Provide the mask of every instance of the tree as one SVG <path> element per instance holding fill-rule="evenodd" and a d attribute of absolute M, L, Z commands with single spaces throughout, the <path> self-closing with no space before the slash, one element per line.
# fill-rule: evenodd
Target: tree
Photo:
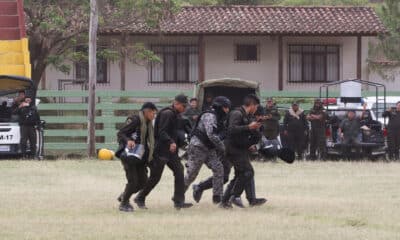
<path fill-rule="evenodd" d="M 370 45 L 369 56 L 370 54 L 369 68 L 371 71 L 375 71 L 385 79 L 390 80 L 394 80 L 396 74 L 398 74 L 398 70 L 397 70 L 400 65 L 400 2 L 397 0 L 385 0 L 383 5 L 378 9 L 378 13 L 389 32 L 386 34 L 382 34 L 378 36 L 379 42 Z M 383 59 L 387 64 L 383 65 L 375 61 L 376 59 L 381 60 Z"/>
<path fill-rule="evenodd" d="M 37 87 L 45 70 L 48 65 L 52 65 L 58 70 L 66 73 L 70 71 L 71 66 L 67 64 L 65 60 L 77 60 L 77 58 L 88 58 L 80 54 L 76 54 L 74 50 L 78 45 L 84 43 L 85 46 L 88 38 L 90 5 L 88 0 L 24 0 L 24 9 L 26 16 L 27 33 L 29 40 L 32 69 L 32 79 L 36 87 Z M 119 23 L 114 27 L 122 27 L 130 24 L 140 18 L 144 20 L 149 26 L 156 27 L 159 22 L 164 18 L 170 16 L 170 13 L 177 9 L 177 5 L 175 0 L 103 0 L 99 2 L 99 27 L 100 29 L 107 24 Z M 97 53 L 114 59 L 119 56 L 119 50 L 105 49 L 104 51 Z M 138 54 L 142 56 L 147 54 Z"/>
<path fill-rule="evenodd" d="M 88 157 L 94 157 L 96 148 L 95 147 L 95 91 L 97 75 L 97 53 L 96 55 L 97 49 L 97 42 L 98 20 L 98 9 L 97 0 L 90 0 L 90 15 L 89 38 L 89 79 L 88 83 L 89 87 L 88 116 Z"/>

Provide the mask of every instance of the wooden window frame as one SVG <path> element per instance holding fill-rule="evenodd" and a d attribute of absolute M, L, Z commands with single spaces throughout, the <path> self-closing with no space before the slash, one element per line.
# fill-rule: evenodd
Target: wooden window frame
<path fill-rule="evenodd" d="M 149 80 L 149 84 L 191 84 L 196 83 L 191 81 L 190 80 L 190 54 L 197 54 L 197 59 L 199 54 L 199 46 L 196 44 L 158 44 L 156 45 L 151 45 L 150 48 L 155 54 L 162 54 L 161 64 L 163 64 L 163 72 L 162 81 L 154 81 L 153 73 L 152 69 L 154 63 L 150 63 Z M 165 56 L 169 54 L 173 56 L 174 66 L 173 73 L 175 81 L 166 81 L 166 60 Z M 178 56 L 183 54 L 185 59 L 185 79 L 187 80 L 182 81 L 178 81 Z M 175 49 L 173 53 L 168 53 L 165 49 L 170 47 Z M 177 50 L 180 48 L 186 49 L 181 53 Z M 162 51 L 153 50 L 161 47 Z M 199 64 L 198 62 L 197 70 L 199 70 Z"/>
<path fill-rule="evenodd" d="M 329 47 L 335 47 L 337 56 L 337 75 L 340 79 L 340 44 L 288 44 L 288 83 L 325 83 L 329 82 L 328 79 L 328 63 L 327 59 L 328 55 L 333 53 L 327 51 Z M 300 53 L 302 61 L 301 66 L 301 80 L 299 81 L 292 80 L 291 69 L 291 61 L 292 53 Z M 318 55 L 324 56 L 325 62 L 324 72 L 325 80 L 319 81 L 315 81 L 316 65 L 315 60 Z M 305 80 L 304 61 L 304 55 L 311 55 L 312 57 L 312 79 Z M 319 52 L 315 51 L 315 47 L 324 47 L 324 52 Z M 313 51 L 307 52 L 302 49 L 305 47 L 313 47 Z M 301 51 L 296 51 L 290 49 L 293 47 L 301 47 Z"/>
<path fill-rule="evenodd" d="M 99 67 L 99 62 L 103 62 L 104 65 L 105 63 L 105 73 L 103 74 L 105 78 L 105 81 L 101 81 L 100 83 L 98 76 L 99 76 L 98 71 L 97 74 L 96 84 L 110 84 L 109 71 L 109 61 L 106 59 L 97 59 L 97 64 Z M 88 79 L 79 78 L 77 76 L 78 71 L 76 70 L 79 68 L 83 68 L 82 64 L 85 64 L 87 67 L 87 72 L 89 72 L 89 67 L 87 62 L 75 62 L 74 65 L 75 70 L 75 74 L 74 74 L 76 79 L 82 79 L 88 82 Z M 75 51 L 84 51 L 77 48 L 76 47 Z M 87 73 L 88 78 L 89 78 L 89 73 Z M 99 69 L 100 68 L 97 68 L 97 72 Z"/>
<path fill-rule="evenodd" d="M 259 62 L 260 60 L 260 45 L 257 43 L 238 43 L 234 44 L 234 61 L 237 62 Z M 238 56 L 238 47 L 240 47 L 241 46 L 255 46 L 256 48 L 256 59 L 239 59 Z"/>

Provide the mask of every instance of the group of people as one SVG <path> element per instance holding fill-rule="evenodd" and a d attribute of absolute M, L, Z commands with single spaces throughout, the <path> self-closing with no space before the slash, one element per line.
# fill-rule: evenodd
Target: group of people
<path fill-rule="evenodd" d="M 20 145 L 22 156 L 29 159 L 38 158 L 36 146 L 37 140 L 36 132 L 36 128 L 40 122 L 40 117 L 36 107 L 33 101 L 32 102 L 32 97 L 26 94 L 25 91 L 19 91 L 17 96 L 13 100 L 10 108 L 7 101 L 3 101 L 0 107 L 0 122 L 18 121 L 20 128 Z M 28 149 L 28 142 L 29 144 L 29 152 Z"/>
<path fill-rule="evenodd" d="M 193 200 L 200 202 L 203 192 L 209 189 L 213 190 L 212 201 L 224 208 L 230 208 L 234 205 L 243 208 L 244 205 L 240 197 L 244 191 L 250 206 L 259 206 L 268 201 L 264 198 L 256 198 L 254 175 L 254 170 L 250 161 L 250 154 L 260 150 L 260 143 L 267 141 L 274 143 L 280 137 L 285 139 L 285 144 L 291 151 L 296 153 L 298 158 L 303 158 L 305 149 L 305 143 L 309 143 L 309 159 L 326 159 L 326 127 L 329 122 L 333 131 L 338 133 L 331 138 L 339 138 L 343 146 L 344 157 L 350 157 L 351 147 L 357 145 L 361 126 L 365 125 L 373 128 L 373 121 L 368 111 L 362 111 L 361 117 L 357 117 L 354 111 L 348 111 L 345 118 L 340 121 L 334 117 L 328 116 L 320 99 L 315 99 L 312 109 L 306 114 L 300 107 L 298 102 L 293 102 L 291 108 L 284 114 L 283 125 L 280 124 L 281 116 L 273 99 L 268 97 L 265 106 L 261 106 L 259 98 L 255 95 L 250 94 L 245 97 L 241 107 L 232 110 L 232 103 L 227 97 L 219 96 L 211 99 L 206 106 L 200 111 L 198 107 L 198 101 L 195 97 L 189 100 L 183 95 L 176 96 L 172 105 L 159 111 L 154 104 L 149 102 L 144 104 L 138 114 L 129 117 L 124 127 L 118 132 L 119 146 L 116 156 L 120 158 L 126 173 L 127 183 L 123 192 L 119 197 L 121 211 L 133 211 L 133 207 L 129 201 L 132 195 L 137 193 L 134 201 L 139 208 L 146 209 L 146 198 L 160 180 L 165 166 L 172 170 L 174 177 L 175 190 L 172 200 L 176 209 L 189 208 L 193 204 L 185 202 L 185 193 L 192 184 Z M 389 158 L 399 160 L 400 131 L 400 101 L 396 107 L 383 112 L 383 116 L 389 118 L 388 131 Z M 187 153 L 186 173 L 178 155 L 178 149 L 184 144 L 180 133 L 182 126 L 180 119 L 186 119 L 190 121 L 189 143 Z M 213 172 L 212 177 L 194 184 L 200 170 L 204 164 Z M 126 153 L 138 146 L 142 146 L 143 150 L 142 156 L 129 157 Z M 228 182 L 232 166 L 234 170 L 234 176 L 224 190 L 224 184 Z M 148 168 L 150 172 L 148 177 Z"/>
<path fill-rule="evenodd" d="M 119 210 L 129 212 L 133 211 L 133 207 L 130 203 L 131 196 L 136 193 L 134 201 L 139 208 L 147 210 L 146 199 L 149 194 L 159 182 L 165 166 L 172 170 L 174 177 L 174 193 L 172 200 L 176 209 L 189 208 L 194 205 L 185 201 L 185 193 L 196 178 L 203 164 L 212 170 L 213 176 L 193 186 L 193 198 L 197 203 L 201 200 L 203 191 L 213 188 L 213 196 L 212 201 L 224 208 L 232 208 L 233 204 L 243 209 L 244 205 L 241 199 L 242 192 L 246 192 L 246 196 L 250 206 L 259 206 L 268 201 L 264 198 L 257 198 L 255 191 L 254 170 L 250 161 L 249 154 L 253 151 L 257 151 L 256 144 L 260 141 L 262 134 L 260 130 L 262 123 L 256 120 L 254 115 L 259 108 L 260 102 L 259 98 L 255 95 L 250 94 L 245 97 L 242 106 L 236 109 L 232 109 L 231 101 L 227 98 L 222 96 L 215 97 L 209 107 L 200 113 L 195 114 L 191 113 L 192 121 L 188 151 L 188 160 L 186 166 L 186 174 L 184 174 L 184 167 L 178 156 L 178 149 L 182 141 L 179 138 L 179 120 L 187 109 L 188 99 L 183 95 L 176 96 L 172 105 L 157 112 L 156 106 L 149 102 L 144 104 L 138 114 L 129 117 L 124 127 L 118 131 L 119 148 L 115 155 L 120 158 L 126 174 L 127 182 L 124 190 L 118 198 L 120 202 Z M 232 166 L 234 170 L 234 176 L 224 191 L 224 183 L 228 182 Z M 143 147 L 143 154 L 130 154 L 131 150 Z M 193 107 L 195 99 L 190 100 Z M 151 170 L 148 178 L 147 168 Z"/>

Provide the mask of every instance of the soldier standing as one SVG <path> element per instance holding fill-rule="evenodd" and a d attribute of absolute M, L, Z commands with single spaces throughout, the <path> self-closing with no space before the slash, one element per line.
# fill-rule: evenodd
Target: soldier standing
<path fill-rule="evenodd" d="M 117 150 L 116 155 L 120 159 L 125 171 L 128 183 L 126 184 L 125 189 L 118 199 L 120 202 L 119 211 L 132 212 L 133 208 L 129 201 L 130 197 L 135 193 L 142 189 L 147 181 L 147 164 L 153 160 L 154 145 L 155 141 L 154 136 L 153 121 L 157 110 L 156 106 L 150 102 L 144 103 L 139 114 L 128 117 L 125 126 L 119 130 L 118 135 L 119 149 Z M 139 144 L 143 145 L 145 150 L 143 157 L 140 160 L 140 162 L 136 162 L 122 153 L 127 149 L 132 149 Z M 140 207 L 145 208 L 145 206 L 141 206 Z"/>
<path fill-rule="evenodd" d="M 310 145 L 310 154 L 309 156 L 310 160 L 317 160 L 316 150 L 318 149 L 321 159 L 325 159 L 326 155 L 326 143 L 325 138 L 326 118 L 326 114 L 323 108 L 322 103 L 320 99 L 315 99 L 313 108 L 312 108 L 307 116 L 307 120 L 311 122 Z"/>
<path fill-rule="evenodd" d="M 387 117 L 389 118 L 388 129 L 388 137 L 387 135 L 388 142 L 388 146 L 389 158 L 392 160 L 399 160 L 400 137 L 400 102 L 397 102 L 396 107 L 397 108 L 393 108 L 389 109 L 383 113 L 383 117 Z"/>
<path fill-rule="evenodd" d="M 155 121 L 154 131 L 155 135 L 155 147 L 153 159 L 149 164 L 150 172 L 150 176 L 143 189 L 139 192 L 134 201 L 140 207 L 145 208 L 145 200 L 147 196 L 158 183 L 161 178 L 165 165 L 167 165 L 173 172 L 175 180 L 174 185 L 175 190 L 172 200 L 176 209 L 187 208 L 191 207 L 192 203 L 185 203 L 185 198 L 184 194 L 185 190 L 184 181 L 184 168 L 179 159 L 177 150 L 178 130 L 178 115 L 184 112 L 188 101 L 186 96 L 182 95 L 176 96 L 172 106 L 162 109 L 158 114 Z"/>
<path fill-rule="evenodd" d="M 264 135 L 268 140 L 272 140 L 277 139 L 277 138 L 279 134 L 279 122 L 281 118 L 281 117 L 277 108 L 273 100 L 273 98 L 268 98 L 266 104 L 265 111 L 265 115 L 264 120 L 265 118 L 264 125 Z"/>
<path fill-rule="evenodd" d="M 224 122 L 226 115 L 229 111 L 231 106 L 231 102 L 228 98 L 221 96 L 214 98 L 211 108 L 200 115 L 199 119 L 193 129 L 192 136 L 190 141 L 188 153 L 187 172 L 185 179 L 185 187 L 187 189 L 197 176 L 204 162 L 213 172 L 212 182 L 213 192 L 213 203 L 220 203 L 223 192 L 224 176 L 223 166 L 221 160 L 225 154 L 225 147 L 223 140 L 220 136 L 224 130 Z"/>
<path fill-rule="evenodd" d="M 297 153 L 297 158 L 302 160 L 305 146 L 306 137 L 306 133 L 308 129 L 307 121 L 303 110 L 299 106 L 298 102 L 293 102 L 291 108 L 287 112 L 284 118 L 284 133 L 288 138 L 288 147 Z"/>
<path fill-rule="evenodd" d="M 25 99 L 19 106 L 17 112 L 19 116 L 19 121 L 21 137 L 21 143 L 20 141 L 21 150 L 23 157 L 34 158 L 38 158 L 37 154 L 37 150 L 36 143 L 37 145 L 36 136 L 36 131 L 35 127 L 40 123 L 40 117 L 36 107 L 32 101 L 31 97 L 25 97 Z M 29 141 L 30 151 L 29 155 L 27 152 L 27 142 Z"/>

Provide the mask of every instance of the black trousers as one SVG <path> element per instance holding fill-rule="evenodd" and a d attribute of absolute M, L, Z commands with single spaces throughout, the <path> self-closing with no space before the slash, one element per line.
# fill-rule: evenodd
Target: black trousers
<path fill-rule="evenodd" d="M 227 202 L 231 196 L 240 197 L 244 190 L 247 188 L 251 191 L 252 187 L 255 193 L 254 186 L 254 170 L 250 162 L 249 153 L 247 149 L 239 150 L 237 149 L 233 151 L 228 150 L 227 159 L 229 159 L 234 167 L 234 172 L 235 176 L 228 186 L 224 193 L 222 201 Z M 256 196 L 248 196 L 248 198 L 254 197 Z"/>
<path fill-rule="evenodd" d="M 122 199 L 122 202 L 129 202 L 130 197 L 135 193 L 136 193 L 144 187 L 148 179 L 147 172 L 147 168 L 145 164 L 137 164 L 131 161 L 124 159 L 126 160 L 121 160 L 121 162 L 124 168 L 126 174 L 127 184 L 126 184 Z"/>
<path fill-rule="evenodd" d="M 310 156 L 316 157 L 316 150 L 318 149 L 321 158 L 325 158 L 326 152 L 326 146 L 325 129 L 312 129 L 310 135 Z"/>
<path fill-rule="evenodd" d="M 256 198 L 254 176 L 251 181 L 251 183 L 246 185 L 245 188 L 246 197 L 248 201 L 251 201 Z M 224 156 L 222 163 L 223 163 L 224 171 L 224 184 L 228 182 L 229 181 L 229 177 L 232 167 L 232 165 L 230 161 L 225 157 Z M 205 190 L 212 189 L 213 186 L 212 177 L 209 177 L 209 178 L 201 182 L 200 182 L 198 186 L 204 191 Z M 234 178 L 235 179 L 231 180 L 227 187 L 225 191 L 225 194 L 229 194 L 229 198 L 230 196 L 236 179 Z"/>
<path fill-rule="evenodd" d="M 306 138 L 303 130 L 291 130 L 293 131 L 288 131 L 288 147 L 297 153 L 298 157 L 302 157 L 304 151 Z"/>
<path fill-rule="evenodd" d="M 342 148 L 342 152 L 344 159 L 351 160 L 355 159 L 359 159 L 360 157 L 361 150 L 360 143 L 357 138 L 344 138 Z M 355 155 L 354 154 L 353 156 L 351 151 L 354 147 L 356 152 Z"/>
<path fill-rule="evenodd" d="M 27 153 L 27 143 L 29 140 L 30 147 L 30 151 L 29 156 L 31 157 L 35 157 L 36 155 L 36 131 L 34 126 L 25 125 L 21 125 L 20 127 L 21 141 L 20 143 L 21 147 L 21 151 L 24 157 L 25 155 L 25 158 L 28 154 Z"/>
<path fill-rule="evenodd" d="M 387 140 L 388 142 L 388 148 L 389 158 L 399 160 L 399 156 L 400 140 L 400 129 L 389 129 L 388 132 Z"/>
<path fill-rule="evenodd" d="M 159 157 L 154 158 L 149 164 L 150 172 L 150 176 L 147 182 L 144 187 L 137 196 L 138 199 L 144 201 L 148 195 L 158 183 L 160 180 L 166 164 L 173 173 L 174 175 L 174 195 L 172 199 L 175 203 L 183 203 L 185 199 L 184 195 L 185 191 L 184 178 L 184 168 L 177 156 L 171 158 L 167 160 L 160 159 Z"/>

